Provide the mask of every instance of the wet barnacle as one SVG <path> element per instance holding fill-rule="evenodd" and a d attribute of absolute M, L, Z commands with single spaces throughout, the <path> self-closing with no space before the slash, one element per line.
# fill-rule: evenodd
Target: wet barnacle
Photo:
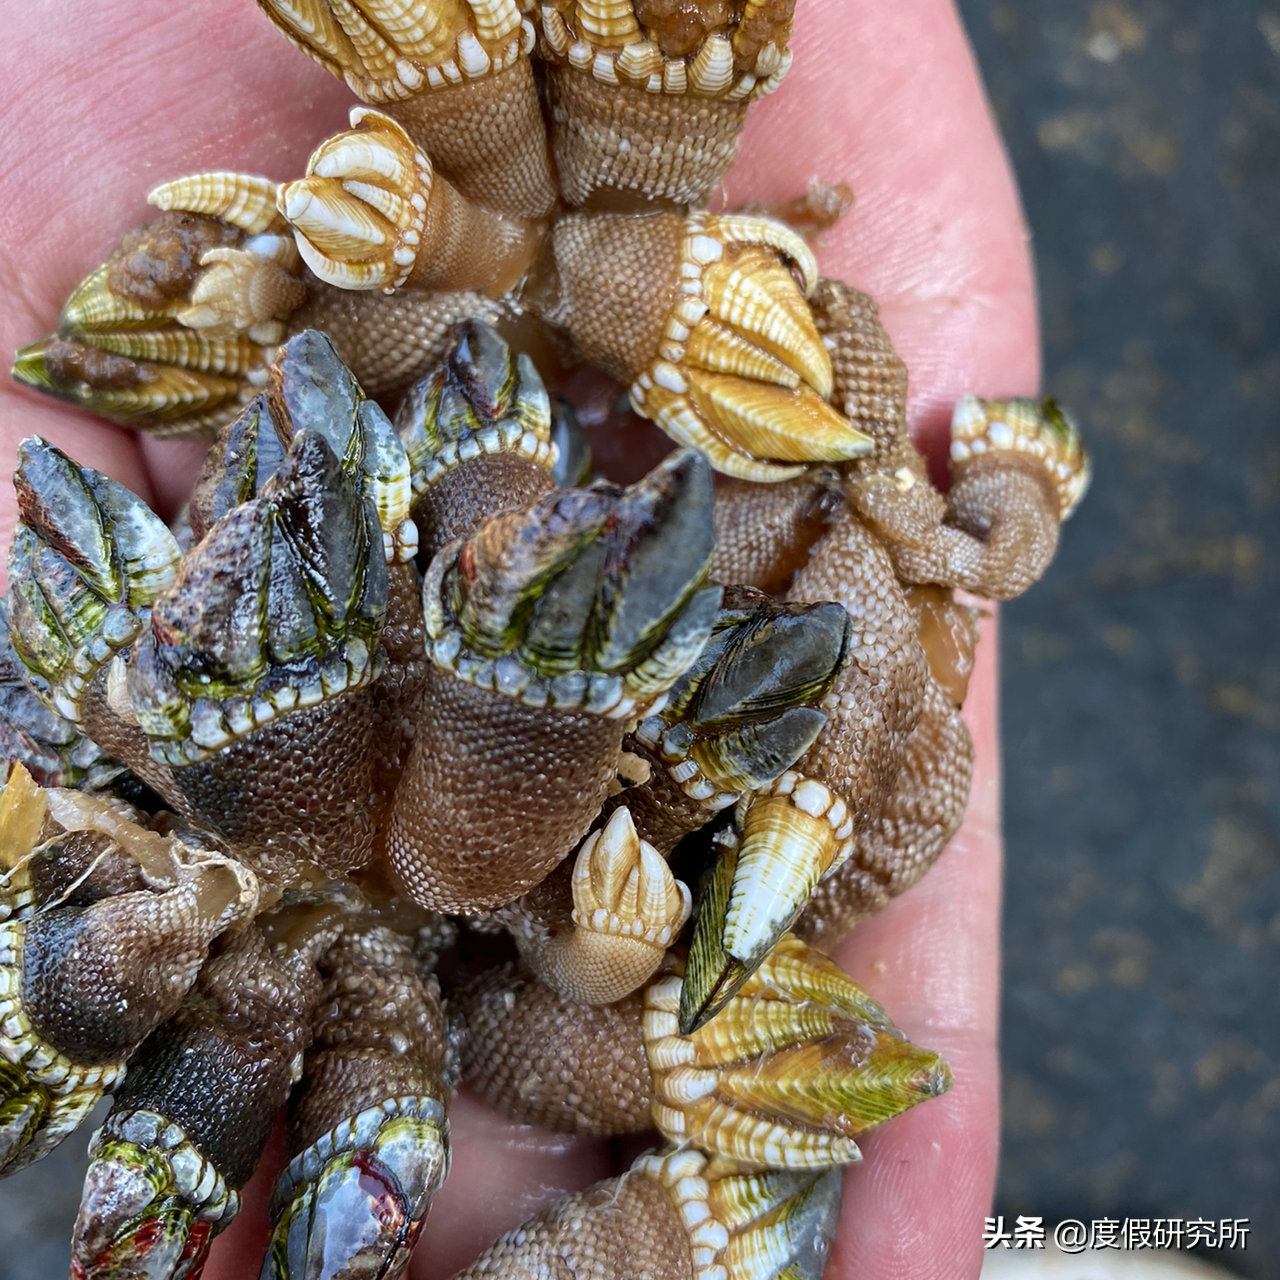
<path fill-rule="evenodd" d="M 10 765 L 0 815 L 0 1170 L 18 1170 L 62 1139 L 108 1091 L 71 1250 L 80 1280 L 194 1278 L 258 1163 L 276 1115 L 287 1115 L 287 1159 L 273 1193 L 263 1280 L 401 1275 L 450 1160 L 449 1103 L 460 1079 L 515 1119 L 578 1135 L 658 1132 L 669 1145 L 503 1237 L 464 1274 L 514 1276 L 551 1268 L 587 1280 L 640 1272 L 677 1280 L 819 1280 L 834 1240 L 842 1165 L 860 1159 L 860 1133 L 948 1089 L 951 1069 L 819 951 L 925 874 L 961 821 L 973 754 L 961 715 L 976 637 L 966 591 L 1006 599 L 1042 574 L 1089 475 L 1077 428 L 1053 402 L 961 400 L 953 420 L 950 491 L 937 491 L 905 428 L 906 372 L 867 297 L 821 274 L 799 229 L 767 215 L 700 210 L 732 158 L 750 102 L 777 89 L 789 65 L 789 0 L 670 5 L 642 0 L 556 0 L 527 11 L 510 0 L 259 0 L 275 26 L 367 103 L 287 181 L 222 171 L 177 178 L 151 192 L 158 213 L 76 287 L 52 336 L 17 353 L 16 378 L 136 429 L 213 436 L 179 538 L 134 493 L 35 436 L 21 445 L 15 477 L 19 513 L 0 628 L 0 738 Z M 582 363 L 601 370 L 682 448 L 626 486 L 590 473 L 589 453 L 559 395 Z M 459 929 L 511 935 L 521 960 L 433 970 Z"/>

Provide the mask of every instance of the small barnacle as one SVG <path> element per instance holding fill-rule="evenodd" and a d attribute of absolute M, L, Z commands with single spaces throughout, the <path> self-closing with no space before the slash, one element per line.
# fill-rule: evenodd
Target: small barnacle
<path fill-rule="evenodd" d="M 411 467 L 414 517 L 418 525 L 422 560 L 427 564 L 450 540 L 471 535 L 488 515 L 536 501 L 557 488 L 553 474 L 560 452 L 552 442 L 552 412 L 545 387 L 528 355 L 515 353 L 490 325 L 475 320 L 456 325 L 452 341 L 435 370 L 409 390 L 394 419 Z"/>
<path fill-rule="evenodd" d="M 172 534 L 138 497 L 101 473 L 77 465 L 59 450 L 36 436 L 21 443 L 14 480 L 20 521 L 9 555 L 11 643 L 26 669 L 29 683 L 51 707 L 76 724 L 95 717 L 88 704 L 100 690 L 102 671 L 114 653 L 126 648 L 145 627 L 153 603 L 174 581 L 180 553 Z"/>
<path fill-rule="evenodd" d="M 916 1104 L 945 1092 L 953 1082 L 949 1068 L 940 1055 L 909 1043 L 880 1006 L 826 957 L 793 937 L 784 937 L 726 1005 L 690 1035 L 680 1034 L 681 969 L 652 983 L 645 991 L 644 1035 L 654 1082 L 654 1121 L 671 1141 L 693 1143 L 709 1153 L 775 1168 L 817 1168 L 861 1159 L 855 1136 Z"/>
<path fill-rule="evenodd" d="M 648 783 L 629 789 L 619 802 L 629 805 L 644 836 L 668 856 L 683 836 L 705 825 L 714 813 L 736 802 L 742 793 L 766 786 L 792 765 L 812 744 L 827 718 L 819 706 L 845 660 L 851 623 L 842 608 L 836 604 L 784 605 L 748 588 L 727 588 L 709 641 L 695 661 L 674 686 L 664 708 L 640 722 L 626 746 L 650 767 Z"/>
<path fill-rule="evenodd" d="M 659 852 L 638 835 L 627 808 L 616 808 L 604 827 L 588 836 L 578 851 L 571 876 L 572 911 L 568 921 L 545 920 L 535 905 L 523 899 L 501 913 L 527 964 L 538 977 L 571 1000 L 589 1004 L 612 1004 L 640 988 L 654 975 L 691 912 L 689 889 L 673 876 Z"/>
<path fill-rule="evenodd" d="M 483 290 L 496 298 L 511 289 L 527 271 L 541 238 L 540 227 L 524 218 L 503 217 L 471 202 L 434 170 L 431 162 L 394 119 L 370 108 L 353 108 L 350 131 L 323 142 L 308 161 L 306 178 L 281 186 L 278 199 L 280 212 L 294 229 L 298 251 L 309 268 L 324 282 L 345 289 Z"/>

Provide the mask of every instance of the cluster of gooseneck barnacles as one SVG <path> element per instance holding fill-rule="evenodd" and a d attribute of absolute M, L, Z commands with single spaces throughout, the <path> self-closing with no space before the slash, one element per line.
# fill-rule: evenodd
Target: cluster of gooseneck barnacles
<path fill-rule="evenodd" d="M 119 484 L 34 437 L 22 444 L 0 659 L 0 730 L 11 766 L 0 806 L 0 1167 L 15 1171 L 50 1150 L 109 1092 L 72 1244 L 78 1280 L 195 1278 L 286 1107 L 290 1161 L 276 1184 L 264 1280 L 399 1275 L 448 1165 L 448 1101 L 460 1079 L 511 1118 L 575 1135 L 662 1134 L 628 1174 L 566 1199 L 495 1244 L 464 1275 L 819 1280 L 860 1132 L 949 1087 L 946 1062 L 906 1040 L 881 1006 L 819 951 L 921 877 L 961 823 L 972 751 L 961 713 L 975 642 L 974 610 L 954 592 L 1007 599 L 1041 575 L 1089 474 L 1076 430 L 1053 403 L 961 401 L 954 415 L 949 491 L 935 490 L 905 428 L 906 375 L 867 297 L 820 274 L 802 235 L 779 219 L 697 211 L 731 160 L 749 103 L 777 87 L 789 64 L 790 0 L 554 0 L 528 12 L 511 0 L 259 0 L 273 23 L 365 99 L 348 131 L 321 144 L 297 182 L 212 172 L 169 182 L 151 195 L 161 211 L 76 288 L 53 336 L 18 353 L 16 377 L 130 426 L 215 437 L 185 513 L 172 529 Z M 554 383 L 575 363 L 595 365 L 629 391 L 631 405 L 685 447 L 629 488 L 595 478 L 571 409 L 550 397 L 529 351 Z M 462 930 L 514 940 L 496 960 L 442 990 L 434 966 Z"/>

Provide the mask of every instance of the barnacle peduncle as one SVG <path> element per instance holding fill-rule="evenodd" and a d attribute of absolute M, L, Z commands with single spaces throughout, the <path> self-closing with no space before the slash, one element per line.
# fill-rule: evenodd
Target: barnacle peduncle
<path fill-rule="evenodd" d="M 303 1280 L 312 1275 L 396 1275 L 406 1266 L 434 1194 L 448 1173 L 449 1154 L 444 1085 L 445 1029 L 434 978 L 423 976 L 408 940 L 384 926 L 361 920 L 351 923 L 319 963 L 325 984 L 317 1011 L 317 1029 L 303 1066 L 303 1081 L 290 1106 L 290 1161 L 278 1179 L 272 1197 L 272 1235 L 262 1270 L 262 1280 Z"/>
<path fill-rule="evenodd" d="M 309 1025 L 321 988 L 314 957 L 333 941 L 337 928 L 322 928 L 272 948 L 258 927 L 233 932 L 219 954 L 204 967 L 195 987 L 174 1016 L 157 1029 L 134 1055 L 95 1145 L 72 1242 L 73 1271 L 89 1280 L 116 1280 L 121 1276 L 191 1277 L 200 1275 L 214 1235 L 227 1226 L 239 1208 L 239 1192 L 250 1177 L 290 1088 L 294 1068 L 309 1038 Z"/>
<path fill-rule="evenodd" d="M 815 470 L 803 476 L 763 487 L 751 481 L 727 477 L 717 483 L 715 498 L 716 545 L 711 574 L 716 580 L 750 586 L 776 596 L 784 596 L 797 570 L 805 563 L 814 545 L 826 532 L 844 501 L 841 481 L 834 469 Z"/>
<path fill-rule="evenodd" d="M 742 4 L 694 3 L 673 7 L 636 0 L 559 0 L 541 5 L 539 52 L 547 59 L 553 146 L 563 194 L 572 206 L 612 198 L 639 202 L 639 197 L 692 205 L 704 199 L 724 174 L 735 154 L 749 103 L 777 89 L 792 59 L 788 46 L 794 0 L 774 0 Z"/>
<path fill-rule="evenodd" d="M 709 1160 L 697 1151 L 671 1149 L 639 1158 L 627 1174 L 562 1198 L 542 1213 L 499 1239 L 454 1280 L 514 1280 L 519 1276 L 555 1274 L 570 1280 L 599 1280 L 606 1276 L 636 1274 L 663 1280 L 820 1280 L 833 1245 L 838 1223 L 842 1189 L 839 1171 L 760 1171 L 725 1160 Z"/>
<path fill-rule="evenodd" d="M 144 1039 L 177 1008 L 205 960 L 211 941 L 228 927 L 248 920 L 259 907 L 258 885 L 251 871 L 224 856 L 202 852 L 138 826 L 138 815 L 119 802 L 62 791 L 39 792 L 22 766 L 13 766 L 0 803 L 0 851 L 5 867 L 0 953 L 0 1170 L 10 1172 L 37 1160 L 80 1124 L 100 1096 L 123 1076 L 126 1061 Z"/>

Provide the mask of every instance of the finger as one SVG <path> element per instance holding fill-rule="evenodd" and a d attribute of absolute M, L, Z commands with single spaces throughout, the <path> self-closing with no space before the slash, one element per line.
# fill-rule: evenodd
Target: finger
<path fill-rule="evenodd" d="M 442 1280 L 469 1264 L 488 1244 L 549 1206 L 566 1192 L 582 1189 L 613 1173 L 609 1142 L 580 1140 L 507 1121 L 466 1091 L 460 1092 L 450 1107 L 450 1122 L 453 1162 L 449 1177 L 437 1196 L 413 1262 L 412 1280 Z"/>
<path fill-rule="evenodd" d="M 858 928 L 835 955 L 840 965 L 879 999 L 911 1040 L 944 1054 L 956 1080 L 951 1092 L 900 1117 L 865 1139 L 863 1163 L 847 1172 L 840 1238 L 841 1267 L 834 1268 L 831 1278 L 856 1275 L 862 1280 L 951 1280 L 977 1274 L 981 1264 L 981 1219 L 989 1210 L 998 1146 L 998 1068 L 996 1055 L 999 976 L 997 934 L 1000 900 L 1000 789 L 996 707 L 997 687 L 996 620 L 985 618 L 965 714 L 975 745 L 975 778 L 965 822 L 929 875 L 888 909 Z"/>

